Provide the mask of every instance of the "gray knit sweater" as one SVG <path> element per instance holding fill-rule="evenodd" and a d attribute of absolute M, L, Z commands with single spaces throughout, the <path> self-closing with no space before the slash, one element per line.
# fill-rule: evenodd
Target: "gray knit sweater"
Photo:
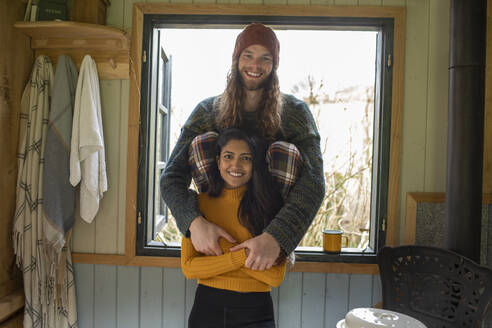
<path fill-rule="evenodd" d="M 325 190 L 322 158 L 320 148 L 320 137 L 310 110 L 304 102 L 291 95 L 282 95 L 282 134 L 279 139 L 292 143 L 297 146 L 303 157 L 303 164 L 300 176 L 278 214 L 264 230 L 272 235 L 286 254 L 290 254 L 297 246 L 311 223 L 323 199 Z M 220 133 L 215 124 L 216 110 L 214 104 L 215 96 L 200 102 L 191 114 L 183 127 L 179 138 L 174 148 L 164 172 L 161 177 L 160 184 L 162 197 L 170 209 L 177 222 L 178 227 L 183 234 L 187 232 L 192 221 L 201 214 L 198 207 L 197 194 L 189 188 L 191 180 L 191 175 L 188 163 L 188 150 L 192 139 L 196 136 L 209 131 L 216 131 Z M 254 131 L 256 126 L 256 113 L 245 113 L 241 127 Z"/>

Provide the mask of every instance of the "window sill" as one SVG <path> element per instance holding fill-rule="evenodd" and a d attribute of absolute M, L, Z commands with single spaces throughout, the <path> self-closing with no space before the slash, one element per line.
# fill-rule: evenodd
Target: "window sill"
<path fill-rule="evenodd" d="M 300 251 L 296 253 L 296 261 L 293 267 L 288 270 L 292 272 L 309 272 L 332 273 L 359 274 L 370 274 L 375 275 L 379 274 L 378 267 L 376 263 L 376 256 L 373 254 L 349 253 L 331 254 L 318 252 Z M 134 256 L 103 254 L 77 253 L 72 253 L 73 262 L 84 264 L 98 264 L 119 265 L 149 267 L 147 266 L 158 267 L 180 268 L 179 250 L 170 250 L 167 254 L 163 256 L 162 249 L 158 250 L 154 249 L 151 255 L 143 255 Z"/>

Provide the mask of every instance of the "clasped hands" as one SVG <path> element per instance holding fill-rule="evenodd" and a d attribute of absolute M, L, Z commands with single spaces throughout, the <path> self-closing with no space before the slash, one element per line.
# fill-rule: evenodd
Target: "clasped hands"
<path fill-rule="evenodd" d="M 245 267 L 255 270 L 263 271 L 269 269 L 274 265 L 278 258 L 280 253 L 280 247 L 276 240 L 270 234 L 263 232 L 262 234 L 247 240 L 239 244 L 227 231 L 199 216 L 193 220 L 190 226 L 191 238 L 192 243 L 197 252 L 210 256 L 216 256 L 224 254 L 219 244 L 219 239 L 222 238 L 236 245 L 229 250 L 233 252 L 244 248 L 246 252 L 247 258 L 245 262 Z"/>

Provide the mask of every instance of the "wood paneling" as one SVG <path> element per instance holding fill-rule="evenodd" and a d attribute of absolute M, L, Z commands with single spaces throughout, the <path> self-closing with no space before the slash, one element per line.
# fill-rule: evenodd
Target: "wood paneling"
<path fill-rule="evenodd" d="M 159 327 L 162 326 L 162 311 L 163 307 L 162 304 L 163 282 L 163 268 L 155 268 L 141 267 L 141 278 L 140 285 L 141 283 L 140 298 L 140 327 L 151 327 L 155 326 Z"/>
<path fill-rule="evenodd" d="M 321 273 L 303 274 L 302 288 L 303 292 L 302 291 L 301 327 L 305 328 L 318 327 L 323 327 L 324 319 L 324 315 L 319 315 L 325 312 L 325 305 L 326 275 Z"/>
<path fill-rule="evenodd" d="M 194 299 L 197 281 L 185 279 L 180 269 L 168 268 L 115 266 L 84 264 L 75 264 L 75 273 L 77 280 L 77 295 L 79 322 L 79 328 L 118 327 L 185 327 Z M 374 287 L 374 281 L 379 276 L 367 275 L 304 273 L 288 273 L 282 285 L 271 292 L 279 328 L 302 327 L 328 327 L 333 328 L 337 321 L 343 318 L 350 304 L 368 307 L 380 301 L 381 297 L 380 290 Z"/>
<path fill-rule="evenodd" d="M 124 223 L 119 220 L 120 217 L 124 217 L 124 213 L 119 213 L 120 179 L 120 164 L 121 160 L 120 153 L 126 149 L 120 147 L 120 138 L 122 133 L 120 121 L 122 109 L 121 104 L 121 80 L 100 80 L 101 98 L 102 114 L 104 137 L 106 145 L 117 145 L 117 147 L 106 147 L 106 165 L 114 170 L 107 170 L 108 186 L 108 190 L 101 201 L 99 210 L 94 222 L 96 226 L 95 247 L 97 253 L 107 253 L 105 254 L 117 253 L 119 233 L 118 225 Z"/>
<path fill-rule="evenodd" d="M 139 295 L 140 285 L 140 270 L 138 267 L 124 266 L 117 266 L 117 291 L 116 324 L 117 328 L 133 328 L 138 327 L 139 309 L 139 298 L 135 295 Z"/>
<path fill-rule="evenodd" d="M 324 328 L 333 328 L 336 323 L 340 320 L 343 319 L 348 310 L 349 298 L 349 289 L 350 275 L 342 274 L 326 274 L 325 293 L 325 306 L 324 311 L 325 323 Z"/>
<path fill-rule="evenodd" d="M 302 299 L 303 274 L 290 272 L 291 273 L 286 274 L 285 278 L 279 289 L 279 298 L 278 323 L 279 327 L 301 327 Z"/>
<path fill-rule="evenodd" d="M 405 76 L 403 115 L 402 128 L 401 169 L 402 173 L 401 180 L 401 188 L 399 194 L 401 200 L 405 199 L 406 191 L 423 191 L 424 186 L 425 164 L 427 102 L 429 31 L 429 0 L 408 0 L 406 5 L 407 17 Z M 400 208 L 400 219 L 405 212 Z"/>
<path fill-rule="evenodd" d="M 13 27 L 14 21 L 23 19 L 25 3 L 18 0 L 0 0 L 0 56 L 0 79 L 5 75 L 8 81 L 10 103 L 7 110 L 1 110 L 0 115 L 0 189 L 2 193 L 2 198 L 0 205 L 0 297 L 6 296 L 21 286 L 21 275 L 14 267 L 14 259 L 12 245 L 12 225 L 15 209 L 15 189 L 17 174 L 17 160 L 16 156 L 18 143 L 18 118 L 20 111 L 20 99 L 33 62 L 32 52 L 30 48 L 29 39 Z"/>
<path fill-rule="evenodd" d="M 94 297 L 95 281 L 94 270 L 96 265 L 92 264 L 79 264 L 75 263 L 74 267 L 77 304 L 77 314 L 78 324 L 80 328 L 94 328 Z M 111 280 L 106 282 L 111 284 Z"/>
<path fill-rule="evenodd" d="M 184 292 L 186 283 L 185 278 L 179 269 L 166 268 L 164 269 L 163 288 L 164 297 L 163 306 L 163 327 L 184 327 L 187 321 L 183 314 L 183 310 L 185 306 L 186 301 Z"/>
<path fill-rule="evenodd" d="M 91 303 L 94 304 L 94 326 L 99 327 L 116 328 L 116 316 L 117 302 L 114 301 L 117 299 L 116 289 L 117 285 L 116 273 L 117 267 L 108 265 L 96 265 L 94 269 L 94 301 Z"/>
<path fill-rule="evenodd" d="M 422 190 L 426 192 L 431 192 L 444 191 L 446 184 L 446 169 L 447 124 L 448 102 L 448 79 L 449 57 L 449 16 L 440 14 L 449 11 L 449 0 L 436 0 L 430 2 L 429 10 L 431 19 L 429 21 L 429 30 L 428 81 L 426 126 L 425 145 L 424 185 Z"/>
<path fill-rule="evenodd" d="M 358 2 L 358 0 L 334 0 L 334 4 L 338 6 L 357 6 Z"/>
<path fill-rule="evenodd" d="M 399 6 L 404 7 L 406 4 L 406 0 L 382 0 L 383 4 L 383 6 L 394 6 L 398 7 Z"/>
<path fill-rule="evenodd" d="M 361 6 L 367 6 L 365 5 L 374 6 L 381 6 L 382 4 L 382 0 L 358 0 L 358 5 Z"/>
<path fill-rule="evenodd" d="M 372 304 L 372 276 L 368 275 L 360 274 L 351 274 L 350 277 L 348 303 L 348 308 L 351 309 L 361 307 L 367 307 L 367 304 Z"/>

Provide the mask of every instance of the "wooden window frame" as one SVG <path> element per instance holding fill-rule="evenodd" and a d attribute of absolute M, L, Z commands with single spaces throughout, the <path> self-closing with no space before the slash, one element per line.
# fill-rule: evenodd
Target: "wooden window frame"
<path fill-rule="evenodd" d="M 226 5 L 204 4 L 166 4 L 138 3 L 133 5 L 133 20 L 130 56 L 130 90 L 128 136 L 125 241 L 125 255 L 73 253 L 73 261 L 79 263 L 167 267 L 180 267 L 180 257 L 136 256 L 137 233 L 136 228 L 138 219 L 137 212 L 138 158 L 138 141 L 140 120 L 142 43 L 144 15 L 152 14 L 246 15 L 279 16 L 348 17 L 373 18 L 392 18 L 394 22 L 394 34 L 391 129 L 387 219 L 386 245 L 395 246 L 398 240 L 399 222 L 398 218 L 400 173 L 401 131 L 403 96 L 403 84 L 405 41 L 405 7 L 370 7 L 290 5 Z M 378 274 L 377 264 L 359 263 L 316 262 L 298 262 L 289 271 L 300 272 L 351 273 Z"/>

